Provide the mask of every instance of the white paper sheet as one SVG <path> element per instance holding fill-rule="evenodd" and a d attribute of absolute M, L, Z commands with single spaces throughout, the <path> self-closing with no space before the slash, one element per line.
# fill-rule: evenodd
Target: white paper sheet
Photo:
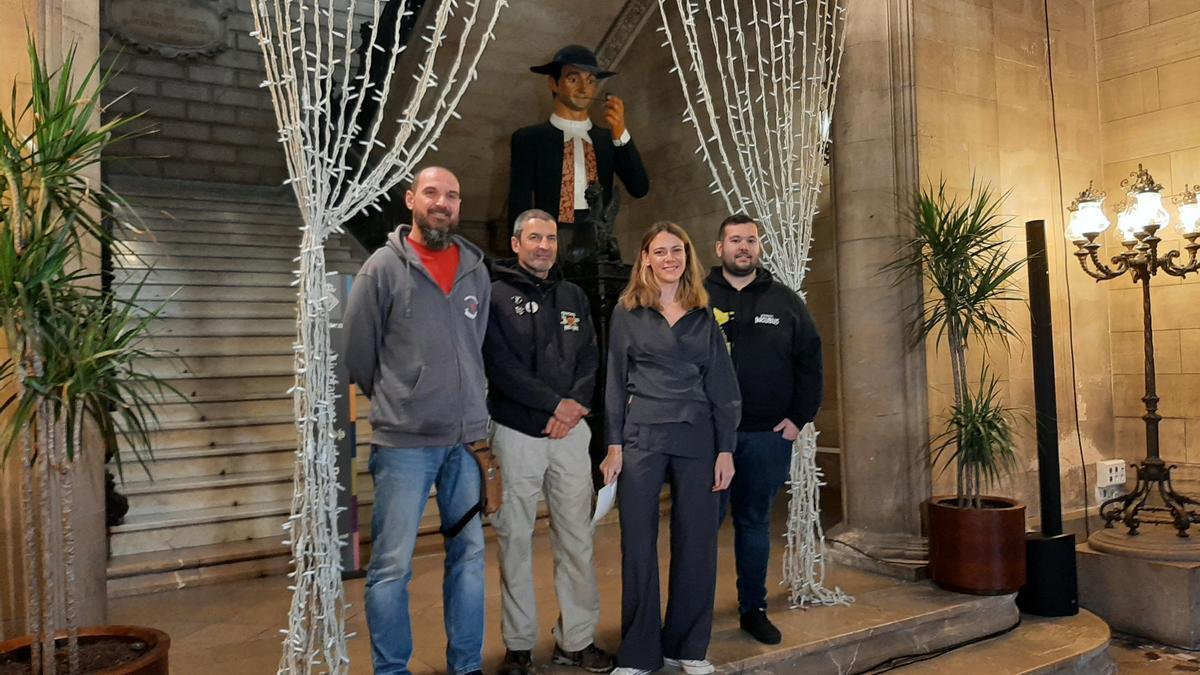
<path fill-rule="evenodd" d="M 617 479 L 613 482 L 601 488 L 597 494 L 595 512 L 592 522 L 593 526 L 595 525 L 610 512 L 615 504 L 616 497 Z"/>

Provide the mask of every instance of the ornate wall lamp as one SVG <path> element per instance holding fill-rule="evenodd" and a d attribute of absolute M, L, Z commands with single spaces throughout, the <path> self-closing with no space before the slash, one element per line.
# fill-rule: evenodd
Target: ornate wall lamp
<path fill-rule="evenodd" d="M 1177 248 L 1159 253 L 1159 232 L 1169 224 L 1170 216 L 1163 203 L 1162 186 L 1139 164 L 1138 169 L 1120 183 L 1127 191 L 1127 201 L 1119 207 L 1117 227 L 1121 233 L 1123 250 L 1106 264 L 1101 260 L 1099 236 L 1111 225 L 1102 208 L 1105 193 L 1094 190 L 1091 184 L 1073 201 L 1066 235 L 1077 247 L 1075 254 L 1085 272 L 1099 281 L 1115 279 L 1128 273 L 1134 282 L 1142 286 L 1145 365 L 1145 402 L 1146 456 L 1136 467 L 1137 484 L 1133 492 L 1104 501 L 1099 510 L 1109 529 L 1119 520 L 1129 528 L 1129 534 L 1136 536 L 1143 512 L 1166 512 L 1179 537 L 1187 537 L 1190 524 L 1200 522 L 1200 513 L 1189 507 L 1200 506 L 1200 502 L 1176 492 L 1172 486 L 1170 474 L 1175 465 L 1168 465 L 1160 458 L 1158 398 L 1156 391 L 1150 280 L 1160 271 L 1179 278 L 1200 270 L 1197 254 L 1200 248 L 1200 204 L 1197 199 L 1200 185 L 1188 187 L 1174 199 L 1179 208 L 1180 219 L 1175 226 L 1186 241 L 1187 262 L 1178 262 L 1183 255 Z M 1162 499 L 1164 506 L 1146 506 L 1147 500 L 1156 489 Z"/>

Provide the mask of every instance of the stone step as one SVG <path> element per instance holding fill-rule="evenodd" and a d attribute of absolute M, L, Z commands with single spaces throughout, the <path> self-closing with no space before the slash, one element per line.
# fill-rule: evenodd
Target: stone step
<path fill-rule="evenodd" d="M 193 547 L 242 542 L 278 537 L 290 513 L 291 499 L 290 494 L 284 498 L 232 507 L 220 506 L 203 507 L 186 510 L 140 514 L 129 513 L 123 524 L 109 529 L 112 558 L 134 554 L 175 550 Z M 420 529 L 422 535 L 436 533 L 440 526 L 436 500 L 432 496 L 427 504 Z M 364 536 L 369 533 L 373 507 L 373 496 L 364 494 L 359 500 L 359 522 Z"/>
<path fill-rule="evenodd" d="M 1015 630 L 995 638 L 964 646 L 935 658 L 899 668 L 894 671 L 903 675 L 937 675 L 947 673 L 1002 673 L 1016 675 L 1070 674 L 1075 675 L 1110 675 L 1118 671 L 1107 651 L 1110 639 L 1110 629 L 1104 621 L 1082 608 L 1076 616 L 1051 618 L 1023 615 L 1019 626 Z"/>
<path fill-rule="evenodd" d="M 117 490 L 129 498 L 130 510 L 125 523 L 145 514 L 168 517 L 172 514 L 204 508 L 228 508 L 235 512 L 240 508 L 252 509 L 259 504 L 291 499 L 293 471 L 289 469 L 248 472 L 223 476 L 209 475 L 162 479 L 128 480 Z M 154 464 L 150 463 L 152 474 Z"/>
<path fill-rule="evenodd" d="M 826 584 L 844 588 L 856 598 L 852 605 L 815 608 L 807 611 L 774 610 L 770 617 L 784 635 L 784 643 L 772 647 L 747 639 L 734 618 L 715 621 L 708 653 L 710 660 L 724 673 L 801 673 L 816 675 L 866 672 L 901 657 L 934 653 L 1004 630 L 1017 623 L 1019 615 L 1012 595 L 996 596 L 968 596 L 942 590 L 928 582 L 902 583 L 835 566 Z M 1000 672 L 982 669 L 940 671 L 969 673 Z"/>
<path fill-rule="evenodd" d="M 160 235 L 170 232 L 179 232 L 202 233 L 216 239 L 226 235 L 258 234 L 289 238 L 298 245 L 302 236 L 302 224 L 299 217 L 253 217 L 230 215 L 226 217 L 210 216 L 206 214 L 194 214 L 179 216 L 143 211 L 138 228 Z"/>
<path fill-rule="evenodd" d="M 146 307 L 155 308 L 163 303 L 194 302 L 225 303 L 234 304 L 238 302 L 285 302 L 294 305 L 297 301 L 297 291 L 295 287 L 283 286 L 275 287 L 253 286 L 189 286 L 146 284 L 139 288 L 134 284 L 124 284 L 113 288 L 117 296 L 124 299 L 130 299 L 136 290 L 138 303 Z"/>
<path fill-rule="evenodd" d="M 243 474 L 292 472 L 295 465 L 295 443 L 264 444 L 256 443 L 242 445 L 161 450 L 154 452 L 154 459 L 141 464 L 129 452 L 121 453 L 122 469 L 125 482 L 136 482 L 142 480 L 165 481 L 188 478 L 195 479 L 206 476 L 213 477 L 232 477 Z M 356 489 L 360 495 L 373 494 L 373 483 L 367 469 L 365 453 L 354 461 L 354 472 L 356 476 Z"/>
<path fill-rule="evenodd" d="M 206 318 L 210 319 L 233 318 L 290 318 L 294 320 L 296 309 L 296 301 L 270 302 L 262 302 L 250 300 L 224 302 L 216 301 L 187 301 L 176 299 L 165 301 L 159 307 L 154 300 L 143 306 L 148 308 L 139 313 L 155 312 L 158 318 Z"/>
<path fill-rule="evenodd" d="M 244 541 L 124 555 L 109 559 L 107 593 L 110 599 L 207 584 L 285 574 L 290 570 L 290 550 L 281 536 Z"/>
<path fill-rule="evenodd" d="M 173 318 L 150 320 L 147 330 L 148 335 L 162 337 L 201 336 L 228 336 L 232 338 L 244 336 L 294 336 L 296 331 L 296 321 L 292 319 L 266 319 L 244 318 L 215 319 Z"/>
<path fill-rule="evenodd" d="M 294 441 L 297 431 L 291 414 L 283 416 L 239 419 L 216 423 L 208 422 L 191 423 L 175 425 L 164 425 L 158 430 L 150 432 L 151 447 L 156 451 L 173 448 L 200 447 L 213 447 L 261 442 L 277 442 Z M 128 438 L 119 438 L 120 450 L 131 448 Z"/>
<path fill-rule="evenodd" d="M 237 378 L 190 378 L 172 379 L 165 381 L 177 389 L 183 397 L 182 401 L 197 401 L 238 400 L 243 397 L 256 397 L 264 395 L 289 395 L 288 391 L 295 383 L 294 375 L 286 376 L 268 376 Z M 180 403 L 180 399 L 171 394 L 162 403 L 167 404 Z"/>
<path fill-rule="evenodd" d="M 207 286 L 239 286 L 289 288 L 297 278 L 293 271 L 255 271 L 180 269 L 155 269 L 139 268 L 119 269 L 114 274 L 113 286 L 126 285 Z M 336 261 L 327 267 L 327 271 L 355 275 L 361 267 L 361 263 L 346 261 L 340 263 Z"/>
<path fill-rule="evenodd" d="M 302 215 L 294 203 L 271 203 L 233 200 L 229 201 L 207 198 L 181 198 L 174 196 L 154 196 L 147 195 L 126 197 L 130 206 L 139 213 L 162 214 L 184 221 L 190 217 L 214 219 L 240 219 L 268 217 L 291 218 L 297 222 L 301 221 Z"/>
<path fill-rule="evenodd" d="M 154 260 L 160 257 L 173 256 L 184 258 L 226 258 L 242 260 L 244 265 L 246 259 L 257 260 L 291 260 L 299 255 L 299 239 L 291 244 L 265 245 L 255 245 L 235 244 L 209 238 L 204 243 L 186 242 L 161 243 L 157 242 L 126 242 L 122 254 L 132 257 Z M 325 255 L 327 260 L 347 260 L 350 256 L 349 250 L 344 248 L 326 248 Z"/>
<path fill-rule="evenodd" d="M 188 478 L 231 476 L 241 474 L 291 471 L 294 465 L 295 442 L 237 444 L 213 447 L 207 446 L 155 450 L 153 458 L 141 463 L 133 453 L 127 450 L 118 453 L 125 482 L 138 484 L 142 481 L 161 481 Z M 122 484 L 117 491 L 124 493 L 126 488 Z"/>
<path fill-rule="evenodd" d="M 265 258 L 250 262 L 243 258 L 174 256 L 160 256 L 136 257 L 129 255 L 114 255 L 114 264 L 122 269 L 133 272 L 139 269 L 202 271 L 239 271 L 249 267 L 259 272 L 278 272 L 287 273 L 298 268 L 298 263 L 291 260 L 294 252 L 289 257 Z"/>
<path fill-rule="evenodd" d="M 243 287 L 262 287 L 289 288 L 296 279 L 295 274 L 278 272 L 229 271 L 149 270 L 141 268 L 129 270 L 119 269 L 114 272 L 113 287 L 142 285 L 147 286 L 158 285 L 176 287 L 186 286 Z"/>
<path fill-rule="evenodd" d="M 201 356 L 277 355 L 284 354 L 291 354 L 295 335 L 287 336 L 268 336 L 264 337 L 242 336 L 235 340 L 222 337 L 149 337 L 142 344 L 143 348 L 151 351 L 175 354 L 182 357 Z"/>
<path fill-rule="evenodd" d="M 298 230 L 284 234 L 271 234 L 261 233 L 251 230 L 243 233 L 229 233 L 219 236 L 206 232 L 181 229 L 152 230 L 148 229 L 137 232 L 125 229 L 116 233 L 116 237 L 128 245 L 134 245 L 152 243 L 168 246 L 177 246 L 183 244 L 220 244 L 232 246 L 256 246 L 297 248 L 302 240 Z M 348 250 L 339 243 L 331 241 L 326 244 L 327 251 L 333 246 L 337 250 Z"/>
<path fill-rule="evenodd" d="M 193 403 L 177 403 L 156 405 L 154 410 L 160 423 L 166 424 L 184 422 L 222 422 L 238 418 L 291 415 L 293 410 L 293 398 L 282 392 L 256 397 L 244 396 L 232 401 L 197 401 Z"/>

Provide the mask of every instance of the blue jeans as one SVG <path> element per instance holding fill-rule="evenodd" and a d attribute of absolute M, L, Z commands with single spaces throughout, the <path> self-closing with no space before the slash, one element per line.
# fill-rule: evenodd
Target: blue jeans
<path fill-rule="evenodd" d="M 735 473 L 729 490 L 722 493 L 720 516 L 722 522 L 728 505 L 732 503 L 732 516 L 735 532 L 735 551 L 739 612 L 743 613 L 766 608 L 766 579 L 770 554 L 770 525 L 773 506 L 780 489 L 787 481 L 790 470 L 792 442 L 785 439 L 777 431 L 760 432 L 737 432 L 737 452 L 734 457 Z"/>
<path fill-rule="evenodd" d="M 408 588 L 412 575 L 412 559 L 418 530 L 432 485 L 436 485 L 438 505 L 444 527 L 452 527 L 479 499 L 481 486 L 477 464 L 462 444 L 448 447 L 402 448 L 373 448 L 368 465 L 375 484 L 372 551 L 366 579 L 365 606 L 370 634 L 375 674 L 409 675 L 408 663 L 413 651 Z M 445 541 L 446 558 L 443 585 L 444 623 L 448 642 L 446 655 L 449 674 L 460 674 L 481 669 L 485 607 L 484 574 L 484 542 L 481 519 L 475 516 L 456 536 Z"/>

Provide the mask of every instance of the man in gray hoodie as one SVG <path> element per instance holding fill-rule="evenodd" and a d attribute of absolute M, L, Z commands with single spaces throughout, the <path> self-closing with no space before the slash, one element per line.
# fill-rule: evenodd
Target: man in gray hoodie
<path fill-rule="evenodd" d="M 365 263 L 356 278 L 344 317 L 347 341 L 344 358 L 352 380 L 369 399 L 373 444 L 369 465 L 374 483 L 373 547 L 366 580 L 366 608 L 375 674 L 407 674 L 413 647 L 408 590 L 414 546 L 431 487 L 435 486 L 443 531 L 453 528 L 479 502 L 481 486 L 478 468 L 466 445 L 488 435 L 485 371 L 481 352 L 486 330 L 491 286 L 481 250 L 453 232 L 458 223 L 461 195 L 457 178 L 445 168 L 429 167 L 417 173 L 405 199 L 414 223 L 399 227 Z M 480 517 L 473 517 L 456 533 L 445 540 L 446 561 L 443 585 L 448 672 L 457 675 L 481 672 L 484 623 L 484 541 Z"/>

